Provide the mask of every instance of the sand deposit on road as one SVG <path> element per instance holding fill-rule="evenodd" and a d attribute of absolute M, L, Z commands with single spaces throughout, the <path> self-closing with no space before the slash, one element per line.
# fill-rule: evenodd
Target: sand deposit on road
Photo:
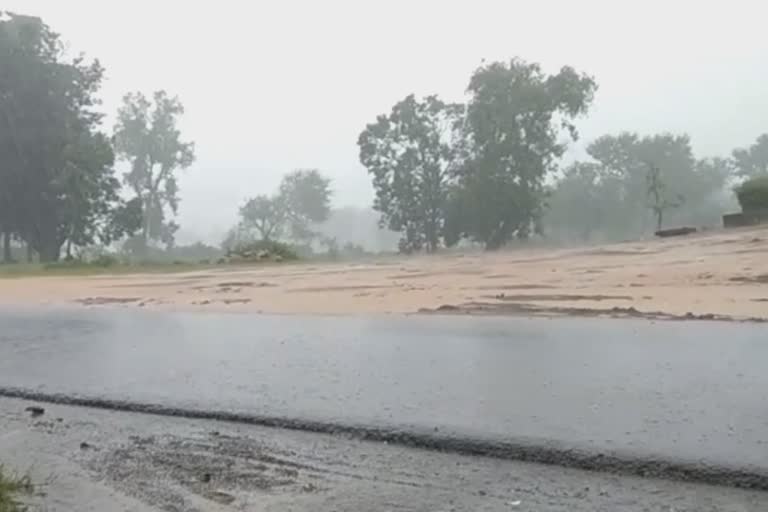
<path fill-rule="evenodd" d="M 564 314 L 589 315 L 602 312 L 615 316 L 669 315 L 708 318 L 712 315 L 742 319 L 768 319 L 768 228 L 705 233 L 672 239 L 631 242 L 585 248 L 555 249 L 519 249 L 493 253 L 472 252 L 431 256 L 387 258 L 366 262 L 329 264 L 306 263 L 277 266 L 220 268 L 177 274 L 143 274 L 114 276 L 42 277 L 0 280 L 0 305 L 77 304 L 94 307 L 105 304 L 149 308 L 303 314 L 413 313 L 428 310 L 462 313 L 533 314 Z"/>

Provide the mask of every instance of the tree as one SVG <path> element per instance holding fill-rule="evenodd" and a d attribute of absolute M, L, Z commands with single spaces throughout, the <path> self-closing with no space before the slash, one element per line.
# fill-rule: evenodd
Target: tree
<path fill-rule="evenodd" d="M 190 166 L 194 161 L 194 143 L 182 141 L 177 124 L 184 111 L 184 107 L 177 97 L 171 97 L 164 91 L 157 91 L 151 100 L 141 93 L 132 93 L 125 96 L 118 112 L 118 120 L 114 129 L 114 143 L 118 157 L 130 163 L 131 168 L 123 177 L 141 203 L 143 219 L 139 242 L 140 249 L 145 252 L 150 241 L 158 241 L 168 246 L 172 245 L 177 225 L 167 219 L 169 214 L 176 215 L 179 202 L 178 195 L 177 172 Z"/>
<path fill-rule="evenodd" d="M 754 144 L 747 148 L 735 149 L 732 153 L 732 162 L 736 175 L 743 178 L 753 178 L 768 175 L 768 134 L 763 134 L 759 136 Z"/>
<path fill-rule="evenodd" d="M 0 223 L 7 242 L 11 233 L 22 239 L 46 261 L 58 259 L 64 242 L 68 246 L 91 243 L 96 236 L 110 207 L 116 203 L 119 183 L 113 176 L 113 152 L 107 139 L 99 130 L 102 115 L 95 108 L 100 104 L 96 96 L 101 84 L 104 71 L 98 61 L 88 62 L 81 56 L 69 60 L 58 36 L 38 18 L 7 14 L 0 17 L 0 163 Z"/>
<path fill-rule="evenodd" d="M 452 200 L 459 204 L 452 209 L 462 211 L 451 231 L 484 243 L 487 249 L 499 248 L 514 237 L 525 238 L 533 231 L 539 231 L 546 195 L 544 184 L 545 177 L 556 169 L 558 160 L 567 148 L 561 137 L 563 130 L 571 140 L 576 140 L 578 134 L 572 120 L 587 112 L 597 86 L 592 78 L 564 66 L 557 75 L 545 75 L 539 65 L 515 59 L 508 63 L 497 62 L 481 66 L 472 77 L 468 88 L 471 98 L 467 108 L 463 162 L 457 173 L 459 183 Z"/>
<path fill-rule="evenodd" d="M 661 177 L 661 171 L 659 167 L 650 163 L 647 178 L 647 194 L 650 200 L 649 208 L 652 210 L 656 219 L 656 228 L 658 232 L 662 229 L 664 212 L 669 209 L 677 208 L 683 204 L 685 199 L 683 195 L 679 194 L 674 198 L 669 197 L 665 184 Z"/>
<path fill-rule="evenodd" d="M 729 200 L 725 193 L 729 172 L 728 162 L 721 158 L 695 159 L 689 139 L 687 135 L 660 134 L 644 137 L 626 132 L 621 134 L 603 136 L 592 142 L 587 149 L 592 161 L 575 163 L 576 167 L 590 170 L 590 176 L 574 176 L 568 173 L 556 184 L 546 219 L 547 225 L 561 234 L 574 230 L 590 237 L 595 234 L 605 239 L 615 240 L 647 234 L 654 225 L 658 229 L 659 215 L 663 222 L 674 222 L 680 224 L 717 224 Z M 584 178 L 583 186 L 577 186 L 572 180 Z M 601 211 L 599 218 L 588 212 Z M 684 204 L 680 204 L 680 196 L 685 197 Z M 585 231 L 587 221 L 591 229 Z M 658 171 L 649 172 L 652 167 Z"/>
<path fill-rule="evenodd" d="M 621 183 L 614 177 L 603 173 L 599 164 L 592 162 L 575 162 L 566 169 L 562 178 L 557 181 L 547 202 L 547 210 L 544 223 L 548 233 L 555 233 L 560 237 L 589 243 L 595 235 L 611 234 L 619 230 L 614 224 L 614 215 L 622 208 L 619 193 Z"/>
<path fill-rule="evenodd" d="M 258 232 L 260 239 L 267 240 L 280 239 L 283 233 L 287 216 L 286 210 L 278 197 L 271 197 L 264 195 L 259 195 L 247 201 L 240 209 L 241 225 L 246 230 L 254 229 Z"/>
<path fill-rule="evenodd" d="M 331 210 L 330 205 L 331 192 L 329 179 L 325 177 L 316 169 L 301 169 L 292 172 L 285 176 L 281 182 L 278 194 L 274 201 L 277 202 L 277 214 L 281 210 L 289 226 L 291 237 L 295 240 L 307 243 L 311 242 L 317 234 L 312 228 L 312 224 L 321 223 L 328 219 Z"/>
<path fill-rule="evenodd" d="M 744 213 L 760 213 L 768 211 L 768 175 L 764 175 L 749 179 L 736 188 L 735 192 L 737 193 L 738 201 Z"/>
<path fill-rule="evenodd" d="M 288 235 L 294 240 L 309 244 L 318 234 L 312 228 L 312 224 L 324 222 L 330 214 L 330 180 L 314 169 L 292 171 L 282 179 L 277 192 L 273 196 L 259 195 L 248 200 L 240 209 L 240 221 L 238 227 L 232 232 L 232 237 L 251 239 L 250 233 L 256 231 L 261 240 L 274 241 Z"/>
<path fill-rule="evenodd" d="M 361 162 L 373 177 L 373 184 L 376 194 L 374 209 L 382 213 L 382 224 L 394 231 L 403 233 L 400 248 L 406 252 L 416 251 L 425 246 L 428 252 L 433 252 L 438 248 L 444 228 L 450 176 L 456 157 L 456 141 L 464 106 L 445 103 L 433 95 L 419 101 L 413 95 L 409 95 L 393 107 L 389 115 L 381 115 L 362 132 L 358 140 Z"/>
<path fill-rule="evenodd" d="M 143 218 L 142 205 L 139 198 L 134 198 L 127 201 L 119 200 L 117 204 L 112 206 L 108 213 L 104 227 L 100 235 L 100 242 L 106 245 L 132 235 L 141 230 Z"/>

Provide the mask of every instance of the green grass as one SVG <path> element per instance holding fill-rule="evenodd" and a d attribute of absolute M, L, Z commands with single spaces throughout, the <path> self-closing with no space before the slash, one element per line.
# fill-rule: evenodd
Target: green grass
<path fill-rule="evenodd" d="M 74 264 L 62 263 L 58 264 L 19 263 L 15 264 L 0 264 L 0 279 L 5 278 L 39 277 L 46 276 L 76 276 L 151 273 L 174 273 L 224 267 L 219 265 L 191 263 L 157 263 L 135 264 L 118 264 L 106 266 L 87 264 Z"/>
<path fill-rule="evenodd" d="M 33 487 L 29 476 L 22 476 L 9 474 L 2 465 L 0 468 L 0 512 L 24 512 L 28 508 L 18 501 L 19 495 L 27 495 L 31 494 Z"/>

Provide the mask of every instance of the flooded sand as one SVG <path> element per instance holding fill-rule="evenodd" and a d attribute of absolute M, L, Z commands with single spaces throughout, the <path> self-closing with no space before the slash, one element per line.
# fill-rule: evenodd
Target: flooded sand
<path fill-rule="evenodd" d="M 309 263 L 262 267 L 225 267 L 184 274 L 0 279 L 0 305 L 80 304 L 89 307 L 108 305 L 151 309 L 316 314 L 416 313 L 445 307 L 468 313 L 490 313 L 508 315 L 593 316 L 602 312 L 612 317 L 615 307 L 659 318 L 703 318 L 768 319 L 768 293 L 764 284 L 768 276 L 768 228 L 708 232 L 679 238 L 630 242 L 587 248 L 563 249 L 519 249 L 490 253 L 449 254 L 433 256 L 379 258 L 368 262 L 325 264 Z"/>

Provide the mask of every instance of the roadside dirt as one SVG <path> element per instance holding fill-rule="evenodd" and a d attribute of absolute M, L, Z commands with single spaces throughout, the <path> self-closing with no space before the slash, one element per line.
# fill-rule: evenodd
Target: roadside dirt
<path fill-rule="evenodd" d="M 39 488 L 31 510 L 59 511 L 116 510 L 140 511 L 354 511 L 363 510 L 591 512 L 595 511 L 704 512 L 756 512 L 768 509 L 768 494 L 686 483 L 627 477 L 546 466 L 432 452 L 316 434 L 209 421 L 189 420 L 43 404 L 44 414 L 32 418 L 25 409 L 33 403 L 14 399 L 0 399 L 0 461 L 20 470 L 29 470 Z"/>
<path fill-rule="evenodd" d="M 526 315 L 634 316 L 667 319 L 712 319 L 768 320 L 768 227 L 693 234 L 689 236 L 573 249 L 522 249 L 491 253 L 473 253 L 403 258 L 385 258 L 366 262 L 338 264 L 296 264 L 255 268 L 220 268 L 183 274 L 75 277 L 43 277 L 0 280 L 0 305 L 66 304 L 77 303 L 89 308 L 99 306 L 301 314 L 361 314 L 435 312 L 448 313 Z"/>

